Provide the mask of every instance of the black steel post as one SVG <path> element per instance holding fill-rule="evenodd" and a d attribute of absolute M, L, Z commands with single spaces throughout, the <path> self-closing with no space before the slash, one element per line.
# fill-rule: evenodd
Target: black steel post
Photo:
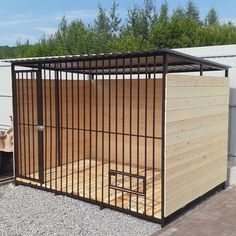
<path fill-rule="evenodd" d="M 163 65 L 162 84 L 162 152 L 161 157 L 162 155 L 161 162 L 161 223 L 162 227 L 164 227 L 165 223 L 165 208 L 164 210 L 165 204 L 165 124 L 165 108 L 166 90 L 166 78 L 168 71 L 168 56 L 166 53 L 163 57 Z"/>
<path fill-rule="evenodd" d="M 37 79 L 36 77 L 37 83 L 37 110 L 38 128 L 39 128 L 38 132 L 38 162 L 39 176 L 39 180 L 42 185 L 44 181 L 44 156 L 43 131 L 39 129 L 43 126 L 43 118 L 42 99 L 42 74 L 41 65 L 40 63 L 38 67 L 39 69 L 37 73 Z"/>
<path fill-rule="evenodd" d="M 203 76 L 203 66 L 204 65 L 200 64 L 200 76 Z"/>
<path fill-rule="evenodd" d="M 18 127 L 17 106 L 17 92 L 16 81 L 16 77 L 15 66 L 13 65 L 11 66 L 12 80 L 12 88 L 13 104 L 12 102 L 13 108 L 13 123 L 14 141 L 14 154 L 15 172 L 15 176 L 16 178 L 19 174 L 19 163 L 18 146 Z"/>
<path fill-rule="evenodd" d="M 225 77 L 229 77 L 229 69 L 226 69 L 225 72 Z"/>

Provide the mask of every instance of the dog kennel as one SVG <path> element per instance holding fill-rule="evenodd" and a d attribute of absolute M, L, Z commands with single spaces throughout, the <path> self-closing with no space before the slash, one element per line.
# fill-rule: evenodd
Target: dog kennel
<path fill-rule="evenodd" d="M 15 172 L 16 183 L 34 187 L 73 197 L 100 205 L 101 208 L 107 207 L 160 223 L 164 225 L 167 219 L 187 205 L 215 188 L 223 186 L 226 180 L 228 113 L 228 98 L 229 94 L 228 83 L 228 67 L 167 49 L 142 52 L 54 57 L 12 60 L 12 71 L 15 151 Z M 202 75 L 204 71 L 222 71 L 222 77 L 208 77 Z M 199 72 L 200 76 L 185 75 L 184 72 Z"/>

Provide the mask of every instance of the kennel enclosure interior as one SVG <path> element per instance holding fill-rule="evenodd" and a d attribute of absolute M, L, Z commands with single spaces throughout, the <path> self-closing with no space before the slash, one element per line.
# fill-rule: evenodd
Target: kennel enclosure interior
<path fill-rule="evenodd" d="M 15 150 L 15 174 L 17 183 L 34 187 L 73 197 L 124 212 L 153 221 L 164 224 L 166 219 L 185 206 L 226 181 L 229 83 L 227 66 L 222 65 L 167 49 L 150 51 L 127 53 L 69 56 L 12 60 L 12 74 Z M 222 71 L 222 77 L 211 77 L 203 76 L 204 71 Z M 200 72 L 195 76 L 183 74 L 184 72 Z"/>

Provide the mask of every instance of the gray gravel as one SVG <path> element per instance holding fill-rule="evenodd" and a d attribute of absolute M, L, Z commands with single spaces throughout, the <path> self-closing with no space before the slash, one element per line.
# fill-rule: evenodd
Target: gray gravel
<path fill-rule="evenodd" d="M 111 236 L 120 235 L 150 235 L 160 229 L 160 225 L 149 222 L 121 213 L 107 209 L 101 211 L 98 206 L 90 204 L 74 199 L 62 196 L 55 196 L 54 194 L 27 187 L 19 186 L 16 187 L 11 184 L 4 186 L 0 186 L 0 235 L 31 235 L 91 235 L 113 235 Z"/>

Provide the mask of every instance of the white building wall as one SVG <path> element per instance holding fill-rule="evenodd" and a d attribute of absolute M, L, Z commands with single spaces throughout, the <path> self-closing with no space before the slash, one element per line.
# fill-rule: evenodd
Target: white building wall
<path fill-rule="evenodd" d="M 222 46 L 215 46 L 201 47 L 189 48 L 177 49 L 177 51 L 195 56 L 200 57 L 216 62 L 230 66 L 229 72 L 230 84 L 230 99 L 229 104 L 230 102 L 229 113 L 229 132 L 228 153 L 228 157 L 229 161 L 228 168 L 228 178 L 230 184 L 236 184 L 236 45 L 224 45 Z M 205 72 L 204 75 L 224 75 L 224 72 Z"/>
<path fill-rule="evenodd" d="M 12 116 L 12 95 L 11 76 L 11 65 L 10 63 L 0 62 L 0 129 L 8 129 L 11 124 L 10 116 Z"/>

